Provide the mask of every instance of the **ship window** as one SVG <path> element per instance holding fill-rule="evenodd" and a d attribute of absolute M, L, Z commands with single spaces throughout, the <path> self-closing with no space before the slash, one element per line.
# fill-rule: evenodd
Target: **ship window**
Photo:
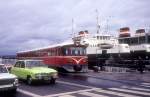
<path fill-rule="evenodd" d="M 150 43 L 150 36 L 148 36 L 148 43 Z"/>
<path fill-rule="evenodd" d="M 124 41 L 124 43 L 130 44 L 130 39 L 126 38 Z"/>
<path fill-rule="evenodd" d="M 106 37 L 104 37 L 104 40 L 106 40 Z"/>
<path fill-rule="evenodd" d="M 132 45 L 137 44 L 138 44 L 138 38 L 131 38 L 131 40 L 129 44 L 134 44 Z M 129 39 L 130 39 L 130 38 L 129 37 Z"/>
<path fill-rule="evenodd" d="M 139 37 L 139 43 L 145 43 L 146 41 L 145 40 L 145 36 L 141 36 L 143 37 Z"/>
<path fill-rule="evenodd" d="M 99 39 L 98 35 L 97 38 L 98 39 Z"/>
<path fill-rule="evenodd" d="M 123 39 L 119 39 L 119 43 L 124 43 L 124 40 Z"/>

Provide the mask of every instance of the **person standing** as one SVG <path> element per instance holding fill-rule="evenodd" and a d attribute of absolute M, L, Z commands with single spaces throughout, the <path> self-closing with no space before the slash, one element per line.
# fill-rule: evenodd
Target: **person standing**
<path fill-rule="evenodd" d="M 139 57 L 138 64 L 138 69 L 140 72 L 142 74 L 144 70 L 144 63 L 141 57 Z"/>

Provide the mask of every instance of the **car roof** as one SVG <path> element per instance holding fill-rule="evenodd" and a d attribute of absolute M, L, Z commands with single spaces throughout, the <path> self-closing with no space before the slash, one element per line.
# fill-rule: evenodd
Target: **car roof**
<path fill-rule="evenodd" d="M 0 66 L 4 66 L 4 64 L 0 64 Z"/>

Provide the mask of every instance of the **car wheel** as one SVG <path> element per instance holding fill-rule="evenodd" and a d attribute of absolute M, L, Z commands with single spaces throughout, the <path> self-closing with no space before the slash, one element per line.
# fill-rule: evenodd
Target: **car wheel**
<path fill-rule="evenodd" d="M 51 84 L 55 84 L 56 83 L 56 79 L 52 78 L 50 81 Z"/>
<path fill-rule="evenodd" d="M 30 85 L 32 84 L 32 78 L 31 77 L 27 77 L 27 84 Z"/>
<path fill-rule="evenodd" d="M 16 93 L 17 89 L 16 87 L 15 89 L 11 90 L 12 93 Z"/>

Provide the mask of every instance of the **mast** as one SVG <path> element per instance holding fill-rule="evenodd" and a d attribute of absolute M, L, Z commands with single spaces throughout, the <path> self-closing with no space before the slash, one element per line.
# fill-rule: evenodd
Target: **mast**
<path fill-rule="evenodd" d="M 72 31 L 73 39 L 75 37 L 74 26 L 74 19 L 72 17 Z"/>
<path fill-rule="evenodd" d="M 99 34 L 100 27 L 99 22 L 99 15 L 98 17 L 99 14 L 97 8 L 96 10 L 96 14 L 97 26 L 97 34 Z"/>

